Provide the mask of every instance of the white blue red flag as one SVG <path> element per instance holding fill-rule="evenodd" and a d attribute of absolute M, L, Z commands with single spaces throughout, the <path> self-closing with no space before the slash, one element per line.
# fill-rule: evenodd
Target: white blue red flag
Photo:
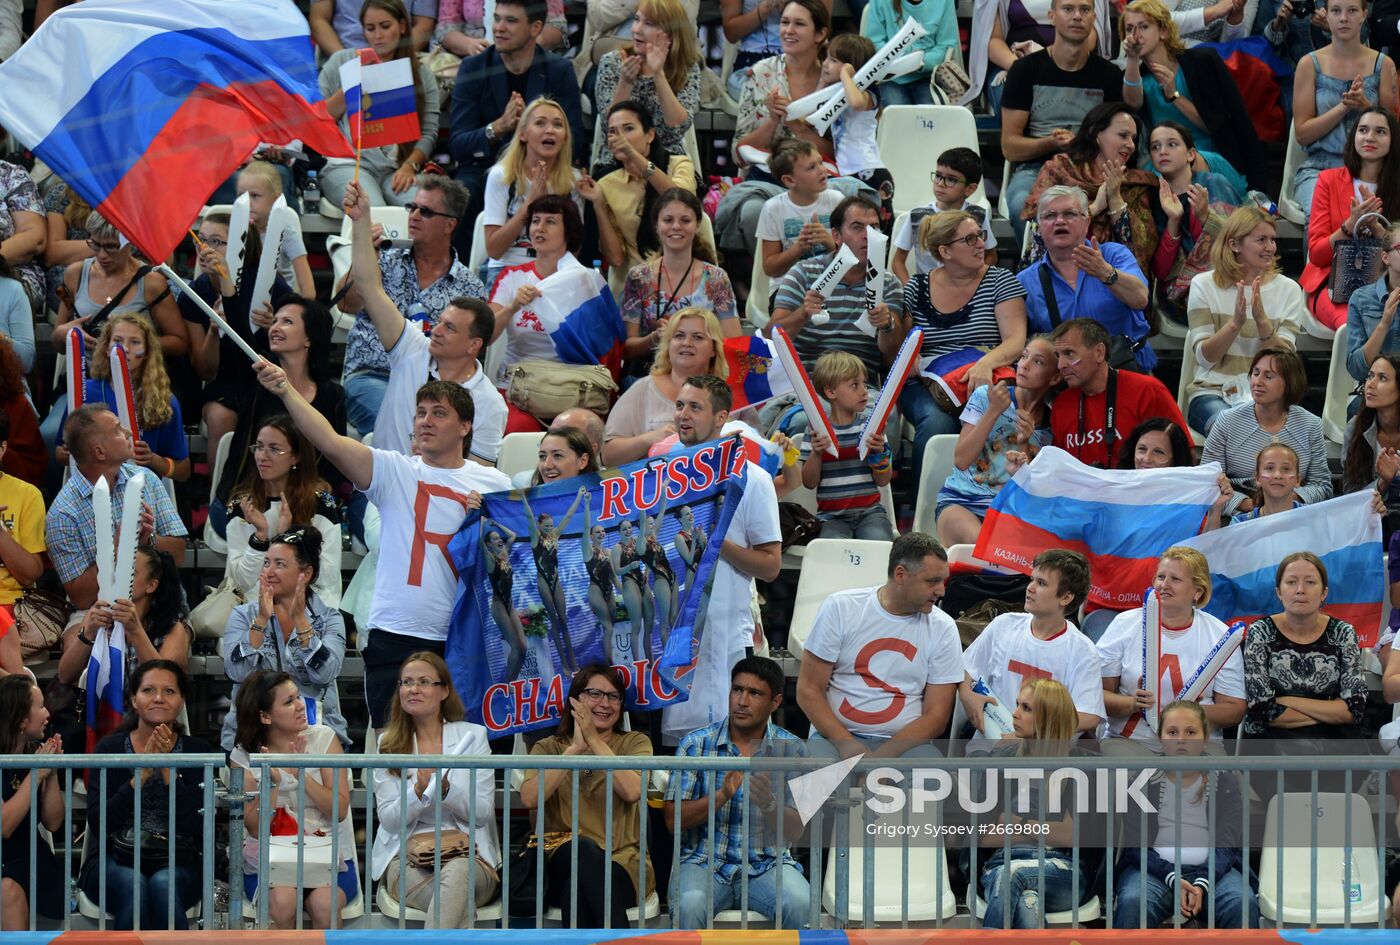
<path fill-rule="evenodd" d="M 1368 490 L 1241 523 L 1182 542 L 1206 554 L 1212 574 L 1212 597 L 1204 610 L 1226 622 L 1250 621 L 1283 609 L 1274 589 L 1278 562 L 1295 551 L 1311 551 L 1321 559 L 1329 574 L 1329 589 L 1322 609 L 1328 614 L 1352 624 L 1362 649 L 1375 645 L 1385 615 L 1386 581 L 1380 518 L 1371 508 L 1372 492 Z"/>
<path fill-rule="evenodd" d="M 90 752 L 100 739 L 114 730 L 122 720 L 125 704 L 124 684 L 126 672 L 125 661 L 125 629 L 121 623 L 116 623 L 111 630 L 102 626 L 96 631 L 87 671 L 86 705 L 87 747 Z"/>
<path fill-rule="evenodd" d="M 319 87 L 307 20 L 291 0 L 85 0 L 56 12 L 0 69 L 0 123 L 117 228 L 150 260 L 165 260 L 177 246 L 205 202 L 261 141 L 301 140 L 324 155 L 351 157 L 354 153 L 327 112 Z"/>
<path fill-rule="evenodd" d="M 1219 464 L 1211 463 L 1196 467 L 1141 470 L 1103 470 L 1087 466 L 1059 448 L 1045 447 L 1000 490 L 987 514 L 973 553 L 976 558 L 1030 575 L 1036 554 L 1059 547 L 1084 553 L 1091 564 L 1090 600 L 1101 607 L 1124 610 L 1141 605 L 1144 589 L 1152 584 L 1161 552 L 1197 534 L 1218 494 Z"/>
<path fill-rule="evenodd" d="M 724 341 L 724 354 L 727 365 L 727 380 L 733 394 L 732 410 L 759 404 L 793 390 L 792 382 L 778 360 L 767 340 L 757 335 L 729 338 Z"/>
<path fill-rule="evenodd" d="M 345 98 L 348 126 L 357 146 L 364 148 L 378 147 L 418 140 L 421 134 L 413 83 L 412 63 L 407 58 L 380 63 L 372 50 L 361 50 L 359 57 L 350 59 L 342 65 L 340 71 Z"/>
<path fill-rule="evenodd" d="M 538 282 L 540 296 L 535 304 L 535 312 L 563 364 L 620 366 L 625 329 L 618 307 L 607 284 L 595 270 L 580 267 L 562 270 Z"/>

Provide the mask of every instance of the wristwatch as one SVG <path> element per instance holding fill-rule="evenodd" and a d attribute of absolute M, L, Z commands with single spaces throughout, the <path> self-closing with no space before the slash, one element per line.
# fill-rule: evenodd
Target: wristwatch
<path fill-rule="evenodd" d="M 645 168 L 644 175 L 644 179 L 648 179 L 657 171 L 657 167 L 654 162 L 648 161 Z"/>
<path fill-rule="evenodd" d="M 493 123 L 488 123 L 484 130 L 485 136 L 488 142 L 492 144 L 496 143 L 498 136 Z"/>
<path fill-rule="evenodd" d="M 1167 102 L 1173 103 L 1182 96 L 1179 91 L 1175 91 L 1171 97 L 1167 98 Z"/>
<path fill-rule="evenodd" d="M 1120 273 L 1115 266 L 1111 271 L 1110 275 L 1103 280 L 1106 286 L 1113 286 L 1118 281 Z"/>

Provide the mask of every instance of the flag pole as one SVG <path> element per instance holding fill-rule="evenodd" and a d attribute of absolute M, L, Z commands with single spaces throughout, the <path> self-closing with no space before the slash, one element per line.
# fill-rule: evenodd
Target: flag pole
<path fill-rule="evenodd" d="M 357 112 L 356 131 L 356 143 L 355 168 L 353 181 L 358 187 L 358 177 L 360 166 L 362 146 L 363 119 L 364 113 L 363 89 L 362 87 L 361 94 L 360 108 Z"/>
<path fill-rule="evenodd" d="M 259 354 L 210 306 L 180 277 L 166 263 L 154 267 L 178 287 L 198 307 L 246 354 L 255 365 L 266 359 Z"/>

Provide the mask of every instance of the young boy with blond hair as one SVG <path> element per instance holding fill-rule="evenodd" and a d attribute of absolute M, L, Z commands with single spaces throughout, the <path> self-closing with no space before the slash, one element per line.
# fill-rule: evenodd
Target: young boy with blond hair
<path fill-rule="evenodd" d="M 875 438 L 864 460 L 857 454 L 861 431 L 869 415 L 865 365 L 855 355 L 845 352 L 828 352 L 818 359 L 812 373 L 812 384 L 829 405 L 828 412 L 836 437 L 837 457 L 833 458 L 826 451 L 831 442 L 817 424 L 811 424 L 801 448 L 803 486 L 817 491 L 818 516 L 822 522 L 822 538 L 850 538 L 893 541 L 893 528 L 881 500 L 880 488 L 889 484 L 893 474 L 891 453 L 882 436 Z"/>

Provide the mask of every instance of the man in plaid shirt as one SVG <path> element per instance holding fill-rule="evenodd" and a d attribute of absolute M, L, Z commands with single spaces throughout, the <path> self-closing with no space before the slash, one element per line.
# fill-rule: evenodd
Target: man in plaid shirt
<path fill-rule="evenodd" d="M 93 487 L 99 477 L 107 478 L 112 493 L 114 534 L 120 522 L 126 482 L 139 469 L 132 462 L 134 449 L 131 432 L 122 427 L 116 415 L 104 405 L 89 405 L 72 412 L 64 425 L 64 439 L 77 465 L 77 474 L 71 475 L 47 511 L 46 526 L 48 553 L 69 597 L 80 611 L 96 603 L 97 585 L 95 520 L 92 508 Z M 171 554 L 177 567 L 183 563 L 187 531 L 170 496 L 156 473 L 147 470 L 138 542 Z"/>
<path fill-rule="evenodd" d="M 783 850 L 775 849 L 778 802 L 773 790 L 774 773 L 751 773 L 747 836 L 744 831 L 745 804 L 743 772 L 682 772 L 678 787 L 664 809 L 671 830 L 678 814 L 683 832 L 679 869 L 671 879 L 670 908 L 678 914 L 678 928 L 695 929 L 711 925 L 711 895 L 714 912 L 741 908 L 746 861 L 749 909 L 771 919 L 781 914 L 781 929 L 806 928 L 811 890 L 801 868 L 786 849 L 803 829 L 795 810 L 784 805 Z M 746 657 L 732 667 L 728 717 L 686 735 L 678 747 L 677 757 L 798 757 L 804 753 L 801 740 L 769 720 L 782 701 L 783 673 L 777 663 L 762 657 Z M 713 839 L 708 825 L 711 792 L 714 796 Z M 723 776 L 717 791 L 713 782 Z"/>

